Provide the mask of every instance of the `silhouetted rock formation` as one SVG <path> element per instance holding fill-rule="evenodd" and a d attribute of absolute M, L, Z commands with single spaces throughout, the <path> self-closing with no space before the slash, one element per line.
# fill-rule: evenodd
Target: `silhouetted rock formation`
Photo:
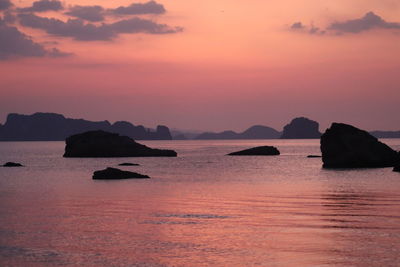
<path fill-rule="evenodd" d="M 308 155 L 307 158 L 322 158 L 322 156 L 320 155 Z"/>
<path fill-rule="evenodd" d="M 99 130 L 100 131 L 91 131 L 71 136 L 66 139 L 66 144 L 64 157 L 176 157 L 177 153 L 172 150 L 153 149 L 138 143 L 129 137 L 103 131 Z"/>
<path fill-rule="evenodd" d="M 258 146 L 260 147 L 249 148 L 251 149 L 242 150 L 237 152 L 233 152 L 228 154 L 230 156 L 263 156 L 276 155 L 280 155 L 280 154 L 279 150 L 275 147 L 271 146 Z"/>
<path fill-rule="evenodd" d="M 400 138 L 400 131 L 373 131 L 369 133 L 377 138 Z"/>
<path fill-rule="evenodd" d="M 68 136 L 88 131 L 99 130 L 113 132 L 139 140 L 171 140 L 171 136 L 167 127 L 163 126 L 158 126 L 156 131 L 146 129 L 142 126 L 135 126 L 129 122 L 121 121 L 111 124 L 107 121 L 94 122 L 81 119 L 72 119 L 66 118 L 62 115 L 53 113 L 36 113 L 32 115 L 22 115 L 12 113 L 8 115 L 6 123 L 0 128 L 0 141 L 56 141 L 65 140 Z"/>
<path fill-rule="evenodd" d="M 123 136 L 127 136 L 137 140 L 150 139 L 151 139 L 148 135 L 148 133 L 144 127 L 142 126 L 135 126 L 129 122 L 123 121 L 118 121 L 111 125 L 110 126 L 109 130 L 105 129 L 101 129 L 104 130 L 109 131 L 115 133 L 117 133 Z"/>
<path fill-rule="evenodd" d="M 280 132 L 270 127 L 258 125 L 256 125 L 249 128 L 243 132 L 241 133 L 237 133 L 233 131 L 225 131 L 218 133 L 209 132 L 203 133 L 194 138 L 200 140 L 221 139 L 274 139 L 279 138 L 280 134 Z"/>
<path fill-rule="evenodd" d="M 393 167 L 399 159 L 398 153 L 386 145 L 380 142 L 374 137 L 367 132 L 346 124 L 338 123 L 333 123 L 329 129 L 321 136 L 321 148 L 323 164 L 323 168 L 361 168 L 384 167 Z"/>
<path fill-rule="evenodd" d="M 23 167 L 23 165 L 19 163 L 12 162 L 8 162 L 4 164 L 3 167 Z"/>
<path fill-rule="evenodd" d="M 172 136 L 171 135 L 168 127 L 162 125 L 158 125 L 160 126 L 157 126 L 156 131 L 155 133 L 150 132 L 150 136 L 153 135 L 152 138 L 152 139 L 157 140 L 172 140 Z"/>
<path fill-rule="evenodd" d="M 301 118 L 296 118 L 291 121 L 290 123 L 285 126 L 282 134 L 281 139 L 316 139 L 320 138 L 321 134 L 319 131 L 319 126 L 318 122 L 309 119 L 304 117 L 299 117 Z"/>
<path fill-rule="evenodd" d="M 117 165 L 121 166 L 140 166 L 140 164 L 132 163 L 122 163 Z"/>
<path fill-rule="evenodd" d="M 149 176 L 140 174 L 138 173 L 128 171 L 124 171 L 116 168 L 111 168 L 109 167 L 103 170 L 95 171 L 92 177 L 94 179 L 112 179 L 110 180 L 119 179 L 128 179 L 135 178 L 137 179 L 150 178 Z"/>

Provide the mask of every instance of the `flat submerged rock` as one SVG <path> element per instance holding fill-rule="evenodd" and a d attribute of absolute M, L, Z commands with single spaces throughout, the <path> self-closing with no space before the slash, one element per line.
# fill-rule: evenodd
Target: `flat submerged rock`
<path fill-rule="evenodd" d="M 280 155 L 280 154 L 279 150 L 275 147 L 271 146 L 258 146 L 260 147 L 256 147 L 239 151 L 230 153 L 227 155 L 232 156 L 263 156 Z"/>
<path fill-rule="evenodd" d="M 23 167 L 23 165 L 19 163 L 12 162 L 8 162 L 3 165 L 1 166 L 6 167 Z"/>
<path fill-rule="evenodd" d="M 140 164 L 132 163 L 122 163 L 118 164 L 118 166 L 140 166 Z"/>
<path fill-rule="evenodd" d="M 111 168 L 109 167 L 105 169 L 97 171 L 94 172 L 92 178 L 95 179 L 107 180 L 128 179 L 143 179 L 150 178 L 149 176 L 140 174 L 135 172 L 125 171 L 115 168 Z"/>

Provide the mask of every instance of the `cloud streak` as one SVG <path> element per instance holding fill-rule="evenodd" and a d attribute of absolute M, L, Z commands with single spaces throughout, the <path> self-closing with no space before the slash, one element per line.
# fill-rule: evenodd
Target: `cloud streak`
<path fill-rule="evenodd" d="M 328 28 L 328 30 L 332 30 L 341 33 L 358 33 L 374 29 L 400 29 L 400 23 L 392 22 L 388 22 L 383 19 L 379 16 L 372 12 L 369 12 L 361 18 L 339 22 L 332 23 Z"/>
<path fill-rule="evenodd" d="M 295 22 L 290 26 L 290 30 L 306 32 L 310 34 L 317 34 L 322 35 L 326 33 L 334 33 L 338 35 L 349 33 L 356 34 L 367 31 L 375 29 L 393 29 L 400 30 L 400 23 L 396 22 L 388 22 L 373 12 L 367 12 L 363 17 L 355 19 L 348 20 L 340 22 L 334 22 L 328 25 L 328 26 L 325 30 L 321 30 L 321 29 L 313 25 L 309 26 L 305 26 L 302 22 Z"/>
<path fill-rule="evenodd" d="M 82 19 L 93 22 L 97 22 L 102 21 L 105 19 L 104 14 L 104 8 L 100 6 L 97 5 L 93 6 L 81 6 L 77 5 L 70 8 L 69 11 L 65 12 L 65 14 L 74 17 Z"/>
<path fill-rule="evenodd" d="M 58 11 L 63 10 L 63 6 L 61 2 L 57 0 L 40 0 L 33 2 L 33 3 L 31 7 L 19 8 L 18 11 L 23 12 L 39 12 L 54 11 Z"/>
<path fill-rule="evenodd" d="M 24 26 L 43 30 L 50 34 L 58 36 L 71 37 L 76 40 L 83 41 L 108 41 L 113 39 L 122 33 L 137 33 L 160 34 L 176 33 L 182 31 L 182 28 L 178 27 L 171 27 L 165 24 L 159 24 L 147 19 L 137 18 L 137 17 L 121 20 L 114 23 L 97 25 L 89 23 L 85 23 L 82 19 L 70 19 L 65 22 L 58 19 L 41 17 L 34 14 L 19 14 L 20 23 Z"/>
<path fill-rule="evenodd" d="M 61 52 L 61 51 L 55 48 L 49 50 L 44 47 L 40 44 L 35 42 L 27 35 L 19 31 L 16 27 L 7 25 L 3 20 L 0 20 L 0 39 L 2 40 L 0 43 L 0 60 L 4 60 L 13 58 L 28 57 L 60 57 L 69 55 L 71 54 Z"/>
<path fill-rule="evenodd" d="M 148 1 L 150 2 L 142 3 L 133 3 L 127 7 L 121 6 L 115 9 L 111 9 L 110 11 L 115 14 L 122 15 L 133 15 L 154 14 L 164 14 L 166 11 L 163 5 L 158 3 L 154 1 Z"/>

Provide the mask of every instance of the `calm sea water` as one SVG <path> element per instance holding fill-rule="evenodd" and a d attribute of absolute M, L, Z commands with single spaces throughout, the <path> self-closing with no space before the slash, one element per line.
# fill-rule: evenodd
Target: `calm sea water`
<path fill-rule="evenodd" d="M 344 170 L 323 170 L 320 158 L 305 158 L 309 154 L 319 154 L 319 140 L 236 140 L 232 141 L 151 141 L 141 142 L 153 147 L 175 149 L 180 156 L 173 158 L 63 159 L 64 142 L 0 142 L 0 162 L 13 161 L 24 163 L 25 168 L 0 168 L 0 266 L 7 266 L 390 266 L 400 266 L 400 174 L 392 172 L 392 168 Z M 132 162 L 142 164 L 137 167 L 121 167 L 125 169 L 149 175 L 152 179 L 142 180 L 95 181 L 90 178 L 94 170 L 113 167 L 122 162 Z M 281 152 L 281 156 L 263 157 L 229 157 L 224 154 L 259 145 L 276 145 Z M 382 140 L 396 150 L 400 150 L 400 140 Z"/>

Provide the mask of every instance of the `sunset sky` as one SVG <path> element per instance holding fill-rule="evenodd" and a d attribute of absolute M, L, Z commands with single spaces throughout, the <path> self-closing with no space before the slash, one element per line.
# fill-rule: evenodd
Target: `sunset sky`
<path fill-rule="evenodd" d="M 11 112 L 30 114 L 38 111 L 61 113 L 68 117 L 95 120 L 125 120 L 151 127 L 161 123 L 172 128 L 218 131 L 228 129 L 240 131 L 254 124 L 268 125 L 279 130 L 294 117 L 305 116 L 320 122 L 322 131 L 333 121 L 349 123 L 368 130 L 400 130 L 400 0 L 243 0 L 197 1 L 191 0 L 129 1 L 84 0 L 50 1 L 0 0 L 0 123 L 4 123 L 7 114 Z"/>

